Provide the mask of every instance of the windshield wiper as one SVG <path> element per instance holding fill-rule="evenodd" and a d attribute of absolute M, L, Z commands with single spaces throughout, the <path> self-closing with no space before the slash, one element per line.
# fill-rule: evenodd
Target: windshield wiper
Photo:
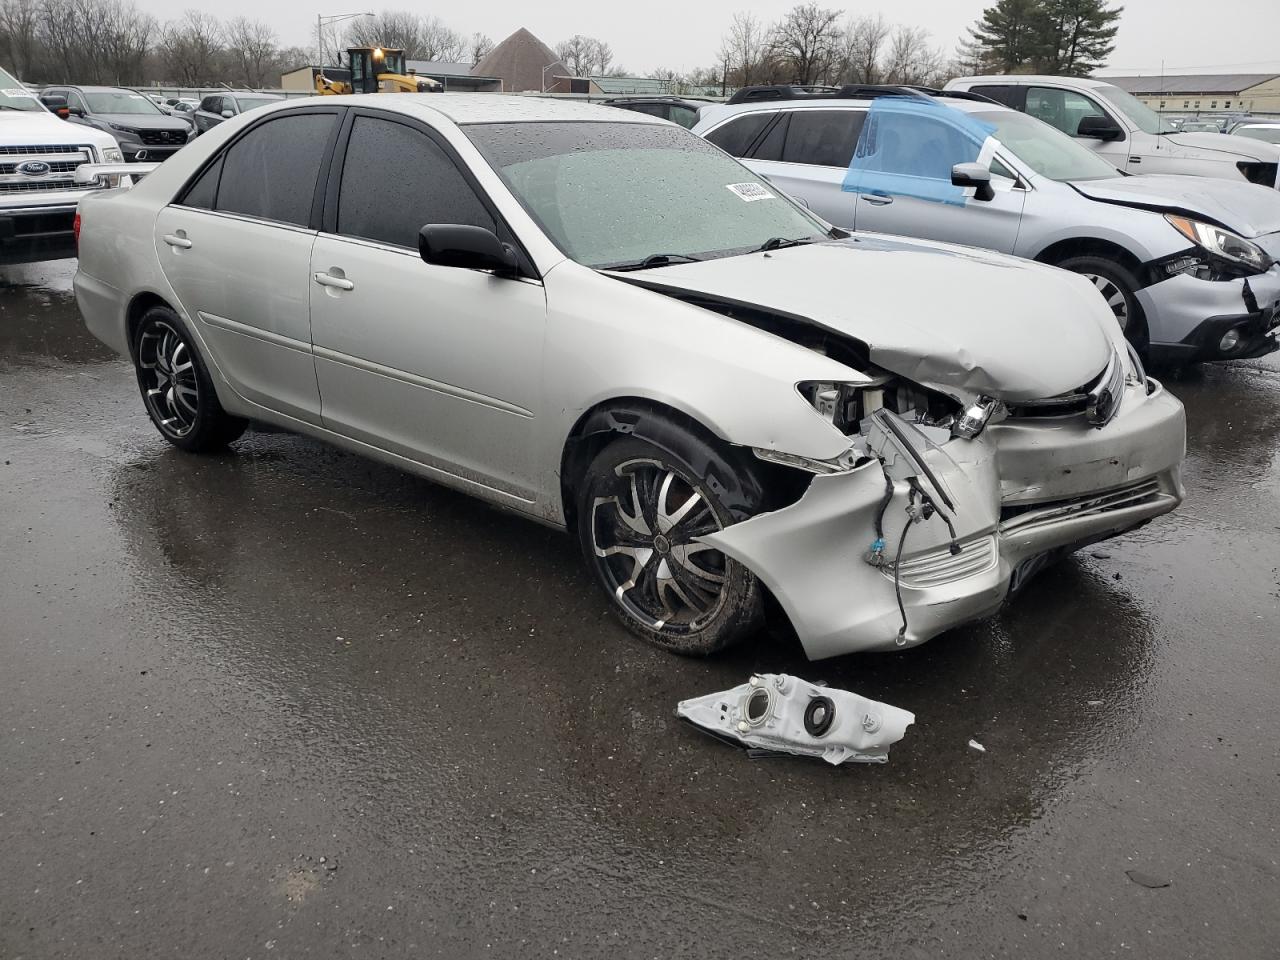
<path fill-rule="evenodd" d="M 606 268 L 616 271 L 629 271 L 646 269 L 678 262 L 700 262 L 702 258 L 676 253 L 654 253 L 639 261 L 620 264 Z"/>
<path fill-rule="evenodd" d="M 761 252 L 773 250 L 785 247 L 795 246 L 815 242 L 815 238 L 810 237 L 796 238 L 772 237 L 757 248 L 757 252 Z"/>
<path fill-rule="evenodd" d="M 15 106 L 4 104 L 0 104 L 0 109 L 17 111 L 20 112 L 28 112 L 24 108 L 20 108 Z"/>

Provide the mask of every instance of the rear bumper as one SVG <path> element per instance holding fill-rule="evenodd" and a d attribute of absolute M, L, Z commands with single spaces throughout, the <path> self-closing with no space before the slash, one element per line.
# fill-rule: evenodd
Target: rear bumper
<path fill-rule="evenodd" d="M 73 228 L 76 206 L 74 202 L 19 208 L 0 208 L 0 264 L 15 264 L 73 257 L 76 255 Z"/>
<path fill-rule="evenodd" d="M 1139 291 L 1137 297 L 1147 318 L 1150 341 L 1149 353 L 1152 363 L 1181 364 L 1204 361 L 1245 359 L 1265 355 L 1277 349 L 1275 330 L 1280 317 L 1280 264 L 1264 274 L 1230 281 L 1206 281 L 1183 275 L 1174 277 Z M 1239 340 L 1230 350 L 1222 347 L 1223 337 L 1234 328 L 1238 328 Z"/>
<path fill-rule="evenodd" d="M 793 505 L 732 526 L 704 539 L 753 571 L 771 589 L 788 614 L 809 658 L 816 659 L 857 651 L 898 649 L 916 645 L 950 628 L 995 612 L 1016 587 L 1048 559 L 1127 531 L 1177 507 L 1183 496 L 1179 470 L 1185 453 L 1185 419 L 1181 404 L 1155 383 L 1150 397 L 1133 386 L 1118 417 L 1101 430 L 1045 422 L 1031 427 L 991 427 L 973 441 L 951 440 L 923 454 L 956 505 L 953 519 L 960 551 L 952 552 L 950 534 L 940 515 L 909 526 L 906 521 L 907 483 L 897 482 L 883 524 L 885 547 L 879 566 L 866 561 L 875 536 L 875 517 L 885 490 L 885 475 L 877 459 L 848 473 L 815 477 L 805 495 Z M 906 539 L 896 577 L 893 563 L 905 532 Z"/>

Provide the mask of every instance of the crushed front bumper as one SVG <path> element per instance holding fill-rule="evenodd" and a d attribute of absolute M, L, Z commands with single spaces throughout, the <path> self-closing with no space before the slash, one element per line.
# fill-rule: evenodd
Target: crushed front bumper
<path fill-rule="evenodd" d="M 940 515 L 909 525 L 905 507 L 911 494 L 907 482 L 893 481 L 893 496 L 883 517 L 884 561 L 879 567 L 865 559 L 876 537 L 874 521 L 886 492 L 886 470 L 878 459 L 845 473 L 816 477 L 798 503 L 726 528 L 704 540 L 748 567 L 771 589 L 787 613 L 811 660 L 852 652 L 910 647 L 960 624 L 995 612 L 1015 587 L 1049 559 L 1129 530 L 1175 508 L 1184 497 L 1179 474 L 1185 451 L 1185 419 L 1181 404 L 1153 380 L 1150 392 L 1131 384 L 1117 418 L 1101 429 L 1092 429 L 1078 417 L 995 424 L 974 440 L 952 440 L 941 445 L 920 444 L 921 453 L 955 507 L 951 515 L 958 552 L 952 549 L 952 534 Z"/>
<path fill-rule="evenodd" d="M 1152 364 L 1183 364 L 1203 361 L 1245 359 L 1266 355 L 1278 349 L 1276 336 L 1280 318 L 1280 264 L 1263 274 L 1229 281 L 1208 281 L 1181 274 L 1138 291 L 1137 298 L 1147 319 L 1150 341 L 1149 354 Z M 1229 349 L 1223 347 L 1223 338 L 1234 329 L 1237 335 Z"/>

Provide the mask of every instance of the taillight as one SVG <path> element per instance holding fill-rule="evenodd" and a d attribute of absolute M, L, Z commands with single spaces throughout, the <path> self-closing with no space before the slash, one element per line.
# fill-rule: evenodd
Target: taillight
<path fill-rule="evenodd" d="M 77 211 L 74 216 L 73 223 L 73 234 L 74 240 L 78 248 L 79 239 L 81 228 L 81 214 Z"/>

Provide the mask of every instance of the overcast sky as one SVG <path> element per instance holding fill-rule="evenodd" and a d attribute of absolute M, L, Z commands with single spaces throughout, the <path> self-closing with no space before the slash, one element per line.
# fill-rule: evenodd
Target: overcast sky
<path fill-rule="evenodd" d="M 487 0 L 472 4 L 431 4 L 366 0 L 368 10 L 413 9 L 437 15 L 456 31 L 485 33 L 498 42 L 523 25 L 551 46 L 577 32 L 598 37 L 612 44 L 616 64 L 637 75 L 659 67 L 685 70 L 713 63 L 726 24 L 736 11 L 749 11 L 770 22 L 794 5 L 794 0 L 649 0 L 643 3 L 530 3 L 526 0 Z M 1280 72 L 1280 0 L 1126 0 L 1111 72 L 1158 73 L 1164 59 L 1166 72 Z M 827 4 L 854 14 L 882 12 L 890 21 L 928 27 L 936 43 L 950 50 L 987 5 L 979 0 L 864 0 L 842 3 L 827 0 Z M 270 5 L 257 0 L 224 0 L 209 9 L 226 18 L 241 14 L 266 21 L 276 29 L 285 45 L 313 44 L 316 13 L 336 14 L 360 10 L 360 0 L 346 0 L 353 5 L 315 8 L 309 0 L 276 0 Z M 136 0 L 163 20 L 182 8 L 182 4 L 164 0 Z"/>

